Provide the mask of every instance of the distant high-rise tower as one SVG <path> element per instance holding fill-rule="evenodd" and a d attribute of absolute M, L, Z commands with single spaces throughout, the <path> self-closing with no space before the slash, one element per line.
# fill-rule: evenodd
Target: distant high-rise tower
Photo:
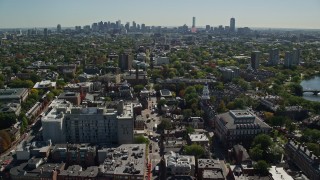
<path fill-rule="evenodd" d="M 257 70 L 259 67 L 259 61 L 261 52 L 259 51 L 253 51 L 251 54 L 251 66 L 253 70 Z"/>
<path fill-rule="evenodd" d="M 119 21 L 116 21 L 116 28 L 120 29 L 122 24 L 121 25 L 121 20 L 117 20 Z"/>
<path fill-rule="evenodd" d="M 300 63 L 300 50 L 298 49 L 293 49 L 293 53 L 292 51 L 293 55 L 293 63 L 292 61 L 293 65 L 299 65 Z"/>
<path fill-rule="evenodd" d="M 192 19 L 192 27 L 191 32 L 195 33 L 196 31 L 196 19 L 194 16 Z"/>
<path fill-rule="evenodd" d="M 48 29 L 46 28 L 44 28 L 44 32 L 42 33 L 44 33 L 44 37 L 47 38 L 48 34 Z"/>
<path fill-rule="evenodd" d="M 231 32 L 235 32 L 235 18 L 231 18 L 230 21 L 230 30 Z"/>
<path fill-rule="evenodd" d="M 192 21 L 192 25 L 193 29 L 196 25 L 195 26 L 196 22 L 196 18 L 194 16 Z"/>
<path fill-rule="evenodd" d="M 135 30 L 136 30 L 136 27 L 137 25 L 135 21 L 133 21 L 132 24 L 132 29 Z"/>
<path fill-rule="evenodd" d="M 293 64 L 293 58 L 294 56 L 292 52 L 288 51 L 286 51 L 285 56 L 284 62 L 284 66 L 287 68 L 291 67 Z"/>
<path fill-rule="evenodd" d="M 130 70 L 132 67 L 133 56 L 127 53 L 122 53 L 124 54 L 120 54 L 119 58 L 119 62 L 118 63 L 121 70 L 122 71 Z"/>
<path fill-rule="evenodd" d="M 206 30 L 207 32 L 210 31 L 210 25 L 206 25 Z"/>
<path fill-rule="evenodd" d="M 130 28 L 130 23 L 128 21 L 125 25 L 125 28 L 128 32 Z"/>
<path fill-rule="evenodd" d="M 57 26 L 57 32 L 60 33 L 61 33 L 61 25 L 59 23 Z"/>
<path fill-rule="evenodd" d="M 279 49 L 275 48 L 273 49 L 271 49 L 269 53 L 269 65 L 273 66 L 277 66 L 279 62 Z"/>
<path fill-rule="evenodd" d="M 294 50 L 290 52 L 291 51 L 288 51 L 285 53 L 284 66 L 288 68 L 294 65 L 299 65 L 300 63 L 300 50 L 296 49 L 292 49 Z"/>

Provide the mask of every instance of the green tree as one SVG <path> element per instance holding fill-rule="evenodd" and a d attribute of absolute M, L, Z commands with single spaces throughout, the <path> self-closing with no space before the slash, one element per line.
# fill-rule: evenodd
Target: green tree
<path fill-rule="evenodd" d="M 302 141 L 307 142 L 317 143 L 320 138 L 320 130 L 316 129 L 305 129 L 303 132 L 303 134 L 301 138 Z"/>
<path fill-rule="evenodd" d="M 227 109 L 223 100 L 221 100 L 217 109 L 217 112 L 222 113 L 228 111 L 228 109 Z"/>
<path fill-rule="evenodd" d="M 266 161 L 262 160 L 259 160 L 254 166 L 254 170 L 259 174 L 262 176 L 265 176 L 269 174 L 269 165 Z"/>
<path fill-rule="evenodd" d="M 10 88 L 11 87 L 14 88 L 32 88 L 34 84 L 31 80 L 21 81 L 23 80 L 17 79 L 12 81 L 9 83 Z"/>
<path fill-rule="evenodd" d="M 297 96 L 302 96 L 303 94 L 303 88 L 300 84 L 296 83 L 292 83 L 290 86 L 290 89 L 293 94 Z"/>
<path fill-rule="evenodd" d="M 143 135 L 138 135 L 140 136 L 136 136 L 134 139 L 134 143 L 139 144 L 147 144 L 148 146 L 149 142 L 149 139 L 144 137 Z"/>
<path fill-rule="evenodd" d="M 163 131 L 163 130 L 167 130 L 172 128 L 172 124 L 170 119 L 162 119 L 161 123 L 157 126 L 158 130 Z"/>
<path fill-rule="evenodd" d="M 141 90 L 145 87 L 142 85 L 135 85 L 134 88 L 134 92 L 137 93 L 141 92 Z"/>
<path fill-rule="evenodd" d="M 193 145 L 186 145 L 184 148 L 184 150 L 185 154 L 190 155 L 192 155 L 196 157 L 197 158 L 201 158 L 205 153 L 205 152 L 204 148 L 200 145 L 196 144 L 191 144 Z"/>
<path fill-rule="evenodd" d="M 4 129 L 9 128 L 14 124 L 16 123 L 16 118 L 17 118 L 15 114 L 13 113 L 0 113 L 0 130 Z"/>
<path fill-rule="evenodd" d="M 46 95 L 46 96 L 49 101 L 53 100 L 53 99 L 55 95 L 51 92 Z"/>
<path fill-rule="evenodd" d="M 157 91 L 158 91 L 162 88 L 161 85 L 157 84 L 154 84 L 153 87 L 154 90 Z"/>
<path fill-rule="evenodd" d="M 260 145 L 261 148 L 265 150 L 266 149 L 267 149 L 273 144 L 272 140 L 270 136 L 266 134 L 260 134 L 256 136 L 253 141 L 253 146 L 254 146 Z"/>
<path fill-rule="evenodd" d="M 23 134 L 27 128 L 28 126 L 28 120 L 24 115 L 21 119 L 20 133 Z"/>
<path fill-rule="evenodd" d="M 236 98 L 234 102 L 234 105 L 236 109 L 243 109 L 245 107 L 245 103 L 244 99 L 240 98 Z"/>
<path fill-rule="evenodd" d="M 188 118 L 192 116 L 192 109 L 185 109 L 184 108 L 183 113 L 184 118 Z"/>
<path fill-rule="evenodd" d="M 58 96 L 64 91 L 60 89 L 54 89 L 50 91 L 55 95 L 53 96 Z"/>
<path fill-rule="evenodd" d="M 255 146 L 249 150 L 250 155 L 253 160 L 259 160 L 263 158 L 263 150 L 262 150 L 260 145 L 256 145 L 258 146 Z"/>
<path fill-rule="evenodd" d="M 224 86 L 222 82 L 218 82 L 217 86 L 215 87 L 219 90 L 223 90 L 224 88 Z"/>
<path fill-rule="evenodd" d="M 187 134 L 191 134 L 191 133 L 195 132 L 194 128 L 190 126 L 187 126 L 186 129 Z"/>
<path fill-rule="evenodd" d="M 319 144 L 315 143 L 306 143 L 307 146 L 309 150 L 311 150 L 316 156 L 320 156 L 320 148 Z"/>

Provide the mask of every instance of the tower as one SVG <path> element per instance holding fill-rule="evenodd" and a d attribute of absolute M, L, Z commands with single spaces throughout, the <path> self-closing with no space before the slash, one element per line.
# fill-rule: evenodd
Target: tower
<path fill-rule="evenodd" d="M 130 23 L 128 21 L 125 25 L 125 28 L 128 32 L 130 28 Z"/>
<path fill-rule="evenodd" d="M 230 21 L 230 32 L 235 32 L 235 18 L 231 18 Z"/>
<path fill-rule="evenodd" d="M 61 33 L 61 25 L 59 23 L 57 26 L 57 32 L 60 33 Z"/>
<path fill-rule="evenodd" d="M 192 19 L 192 27 L 191 32 L 194 33 L 196 32 L 196 19 L 194 16 Z"/>
<path fill-rule="evenodd" d="M 278 65 L 279 61 L 279 49 L 275 48 L 273 49 L 271 49 L 269 53 L 269 65 L 274 66 Z"/>
<path fill-rule="evenodd" d="M 122 53 L 124 54 L 120 54 L 119 59 L 119 63 L 118 63 L 121 70 L 122 71 L 130 70 L 132 67 L 132 63 L 133 59 L 132 55 L 131 55 L 127 53 Z"/>
<path fill-rule="evenodd" d="M 284 66 L 287 68 L 291 67 L 293 64 L 293 58 L 294 56 L 292 52 L 288 51 L 286 51 L 285 56 L 284 62 Z"/>
<path fill-rule="evenodd" d="M 293 65 L 299 65 L 300 63 L 300 50 L 299 49 L 295 49 L 294 47 L 292 54 L 293 52 L 293 63 L 292 61 Z"/>
<path fill-rule="evenodd" d="M 195 28 L 196 20 L 195 16 L 194 18 L 193 16 L 192 24 L 192 28 Z"/>
<path fill-rule="evenodd" d="M 132 24 L 132 28 L 135 32 L 136 28 L 136 24 L 137 25 L 135 21 L 133 21 Z"/>
<path fill-rule="evenodd" d="M 45 38 L 47 38 L 48 34 L 48 29 L 46 28 L 45 27 L 43 33 Z"/>
<path fill-rule="evenodd" d="M 256 70 L 260 67 L 259 66 L 260 52 L 261 51 L 253 51 L 251 54 L 251 67 L 254 69 L 252 70 Z"/>

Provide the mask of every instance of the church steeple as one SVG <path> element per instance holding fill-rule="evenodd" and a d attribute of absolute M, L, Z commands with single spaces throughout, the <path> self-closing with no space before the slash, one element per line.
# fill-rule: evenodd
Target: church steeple
<path fill-rule="evenodd" d="M 209 88 L 207 82 L 203 88 L 202 97 L 201 95 L 201 100 L 210 100 L 210 93 Z"/>

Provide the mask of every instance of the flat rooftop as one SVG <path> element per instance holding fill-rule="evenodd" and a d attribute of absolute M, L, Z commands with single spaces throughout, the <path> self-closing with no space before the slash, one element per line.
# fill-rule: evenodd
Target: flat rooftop
<path fill-rule="evenodd" d="M 132 176 L 136 175 L 143 176 L 146 169 L 145 170 L 146 160 L 146 145 L 144 144 L 124 144 L 117 147 L 111 148 L 102 148 L 98 150 L 98 156 L 102 154 L 106 153 L 106 158 L 103 163 L 100 164 L 99 168 L 101 172 L 105 174 L 124 175 L 132 175 Z"/>

